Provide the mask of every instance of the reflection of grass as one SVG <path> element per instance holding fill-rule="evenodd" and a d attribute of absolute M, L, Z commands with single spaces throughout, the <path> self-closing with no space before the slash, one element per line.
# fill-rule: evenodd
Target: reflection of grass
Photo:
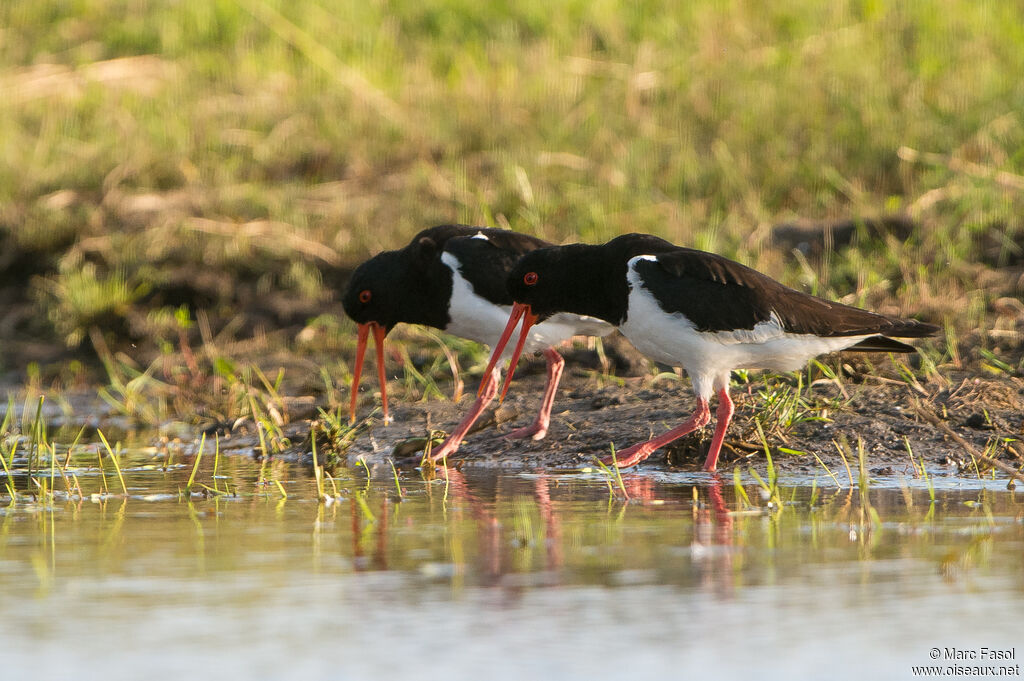
<path fill-rule="evenodd" d="M 159 472 L 161 452 L 129 454 L 111 439 L 104 457 L 118 462 L 131 496 L 102 494 L 103 471 L 96 464 L 96 449 L 75 457 L 74 467 L 87 461 L 92 472 L 81 472 L 81 487 L 70 470 L 64 491 L 58 482 L 61 462 L 48 435 L 37 464 L 37 481 L 15 499 L 1 500 L 0 529 L 9 560 L 32 559 L 40 579 L 68 577 L 69 561 L 83 546 L 102 571 L 119 570 L 137 560 L 163 561 L 170 555 L 233 569 L 239 564 L 237 533 L 248 536 L 276 522 L 280 526 L 257 543 L 291 567 L 335 528 L 339 559 L 357 558 L 374 538 L 376 551 L 391 558 L 386 568 L 414 575 L 424 566 L 453 561 L 457 567 L 434 578 L 458 580 L 460 570 L 472 578 L 545 572 L 527 588 L 542 588 L 549 576 L 561 584 L 605 584 L 620 575 L 699 586 L 709 573 L 737 590 L 775 578 L 811 561 L 850 567 L 840 571 L 858 585 L 858 560 L 898 558 L 912 573 L 924 563 L 946 566 L 963 577 L 980 565 L 1007 563 L 1021 534 L 1012 521 L 1019 510 L 1011 494 L 1000 491 L 939 490 L 927 516 L 907 503 L 897 490 L 878 488 L 831 495 L 815 487 L 789 487 L 769 466 L 766 495 L 752 477 L 745 489 L 740 469 L 734 469 L 733 486 L 723 485 L 721 505 L 715 506 L 711 487 L 666 476 L 649 477 L 650 491 L 666 504 L 619 505 L 618 512 L 602 513 L 605 484 L 594 476 L 556 475 L 541 480 L 551 497 L 537 493 L 536 476 L 477 472 L 451 485 L 458 503 L 442 505 L 431 499 L 431 481 L 415 476 L 406 480 L 401 522 L 389 512 L 388 499 L 395 499 L 395 470 L 370 469 L 361 461 L 353 469 L 339 469 L 337 481 L 325 471 L 318 485 L 304 464 L 258 463 L 237 456 L 220 463 L 204 455 L 170 475 Z M 211 468 L 233 471 L 241 503 L 223 503 L 218 494 L 173 494 L 188 478 L 193 490 L 209 490 Z M 665 570 L 677 562 L 680 539 L 691 537 L 714 550 L 694 552 L 694 570 Z M 139 517 L 170 519 L 163 531 L 139 533 Z M 351 530 L 338 512 L 339 489 L 351 503 Z M 282 536 L 313 536 L 312 548 L 283 543 Z M 15 459 L 24 472 L 30 440 L 27 431 Z M 0 444 L 9 445 L 14 417 L 0 423 Z M 867 480 L 862 447 L 856 449 L 862 480 Z M 306 511 L 321 498 L 314 521 Z M 25 420 L 30 429 L 35 422 L 33 409 Z M 219 540 L 204 543 L 214 529 Z M 164 565 L 147 563 L 160 573 Z"/>

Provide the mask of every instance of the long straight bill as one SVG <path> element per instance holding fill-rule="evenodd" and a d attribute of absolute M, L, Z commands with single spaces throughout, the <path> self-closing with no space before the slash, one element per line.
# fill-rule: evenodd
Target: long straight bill
<path fill-rule="evenodd" d="M 386 377 L 384 347 L 384 339 L 387 332 L 383 326 L 375 323 L 371 323 L 373 328 L 374 335 L 379 384 L 381 393 L 383 417 L 384 425 L 388 424 L 391 420 L 389 413 L 387 393 L 386 392 Z"/>
<path fill-rule="evenodd" d="M 500 358 L 518 323 L 522 318 L 522 328 L 507 371 L 499 400 L 503 400 L 509 387 L 511 379 L 529 333 L 529 329 L 537 322 L 538 316 L 533 314 L 528 304 L 514 303 L 508 323 L 493 351 L 484 375 L 486 382 L 486 377 L 490 375 Z M 481 392 L 484 387 L 481 383 Z"/>
<path fill-rule="evenodd" d="M 492 352 L 489 362 L 484 373 L 484 377 L 478 390 L 478 396 L 482 395 L 486 382 L 497 364 L 513 332 L 526 311 L 529 310 L 529 306 L 514 302 L 508 322 Z"/>
<path fill-rule="evenodd" d="M 509 388 L 511 380 L 529 334 L 530 328 L 538 321 L 538 316 L 532 313 L 529 304 L 522 304 L 523 309 L 522 316 L 523 318 L 520 336 L 510 361 L 509 367 L 506 373 L 503 386 L 499 396 L 499 402 L 502 402 Z"/>
<path fill-rule="evenodd" d="M 378 378 L 381 391 L 383 412 L 385 424 L 390 420 L 386 390 L 385 361 L 383 350 L 383 343 L 386 332 L 385 328 L 374 321 L 358 325 L 358 332 L 356 354 L 351 390 L 350 409 L 350 423 L 354 423 L 356 419 L 356 410 L 359 386 L 369 333 L 373 329 L 378 371 Z"/>
<path fill-rule="evenodd" d="M 354 423 L 356 419 L 356 410 L 359 385 L 361 376 L 370 324 L 358 324 L 358 332 L 356 353 L 351 386 L 350 409 L 350 424 Z"/>

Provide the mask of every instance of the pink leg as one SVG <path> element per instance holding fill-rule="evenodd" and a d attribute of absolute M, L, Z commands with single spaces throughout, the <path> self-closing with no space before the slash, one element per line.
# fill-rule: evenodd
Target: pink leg
<path fill-rule="evenodd" d="M 615 461 L 620 468 L 633 466 L 648 458 L 655 450 L 668 444 L 682 436 L 706 425 L 710 419 L 710 413 L 708 401 L 698 396 L 698 406 L 696 411 L 686 422 L 654 439 L 635 445 L 616 453 Z M 610 456 L 603 460 L 605 464 L 612 464 L 613 460 Z"/>
<path fill-rule="evenodd" d="M 545 535 L 545 542 L 547 550 L 547 569 L 551 570 L 562 566 L 562 556 L 560 544 L 561 537 L 560 518 L 553 512 L 548 485 L 548 481 L 542 471 L 538 471 L 539 475 L 535 480 L 535 496 L 541 516 L 545 523 L 546 530 Z"/>
<path fill-rule="evenodd" d="M 473 424 L 484 410 L 497 394 L 500 370 L 496 368 L 485 378 L 480 395 L 474 403 L 465 417 L 455 430 L 442 445 L 431 451 L 430 460 L 435 461 L 443 459 L 456 451 Z"/>
<path fill-rule="evenodd" d="M 727 428 L 734 412 L 734 405 L 730 398 L 727 387 L 718 392 L 719 404 L 716 413 L 716 426 L 713 438 L 703 467 L 704 471 L 712 472 L 716 470 L 717 461 Z"/>
<path fill-rule="evenodd" d="M 548 347 L 544 352 L 547 362 L 547 380 L 540 410 L 536 419 L 532 425 L 515 430 L 507 434 L 507 438 L 518 438 L 531 437 L 535 440 L 539 440 L 545 437 L 550 423 L 550 416 L 557 389 L 564 366 L 564 360 L 554 348 Z"/>

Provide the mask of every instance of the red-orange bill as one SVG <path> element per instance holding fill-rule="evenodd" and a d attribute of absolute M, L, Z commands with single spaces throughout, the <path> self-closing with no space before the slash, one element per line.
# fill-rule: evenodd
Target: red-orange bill
<path fill-rule="evenodd" d="M 375 346 L 379 383 L 381 392 L 382 406 L 384 424 L 390 423 L 391 418 L 389 414 L 388 401 L 386 390 L 386 379 L 384 345 L 384 339 L 387 332 L 383 326 L 374 324 L 374 332 Z"/>
<path fill-rule="evenodd" d="M 485 378 L 490 375 L 500 358 L 518 323 L 522 318 L 522 327 L 519 338 L 510 361 L 510 365 L 505 377 L 499 400 L 503 400 L 509 387 L 512 376 L 523 349 L 531 327 L 537 322 L 538 316 L 533 314 L 528 304 L 514 303 L 509 320 L 499 340 L 496 345 L 484 374 Z"/>
<path fill-rule="evenodd" d="M 369 332 L 373 330 L 379 381 L 381 393 L 383 414 L 385 423 L 390 420 L 386 390 L 385 359 L 383 349 L 383 343 L 387 332 L 385 328 L 374 321 L 358 325 L 357 344 L 351 391 L 350 408 L 350 423 L 355 423 L 359 383 L 361 376 Z"/>
<path fill-rule="evenodd" d="M 484 373 L 484 377 L 478 390 L 478 396 L 482 395 L 484 387 L 488 379 L 498 362 L 504 349 L 525 311 L 528 307 L 515 303 L 512 308 L 508 322 L 492 352 L 489 362 Z"/>
<path fill-rule="evenodd" d="M 366 343 L 370 326 L 369 324 L 358 324 L 357 346 L 351 387 L 350 408 L 350 424 L 355 422 L 356 418 L 356 410 L 359 386 L 366 347 Z"/>

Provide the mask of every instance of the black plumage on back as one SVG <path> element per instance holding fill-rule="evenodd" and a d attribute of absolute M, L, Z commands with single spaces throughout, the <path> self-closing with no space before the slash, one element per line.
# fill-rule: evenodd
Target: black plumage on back
<path fill-rule="evenodd" d="M 656 261 L 641 261 L 634 267 L 642 277 L 644 287 L 649 290 L 664 311 L 683 314 L 701 331 L 715 332 L 752 329 L 756 324 L 768 321 L 775 315 L 786 332 L 831 337 L 876 334 L 903 337 L 924 337 L 936 332 L 937 327 L 912 320 L 898 319 L 823 299 L 788 287 L 744 265 L 713 254 L 679 247 L 671 252 L 659 254 Z"/>

